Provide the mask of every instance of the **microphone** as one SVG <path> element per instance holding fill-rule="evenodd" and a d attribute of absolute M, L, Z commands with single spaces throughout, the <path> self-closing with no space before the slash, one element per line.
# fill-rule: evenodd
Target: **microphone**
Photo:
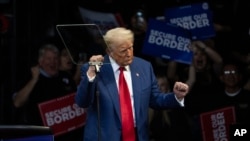
<path fill-rule="evenodd" d="M 90 67 L 91 66 L 95 66 L 96 72 L 100 72 L 100 68 L 103 64 L 103 62 L 89 62 Z"/>

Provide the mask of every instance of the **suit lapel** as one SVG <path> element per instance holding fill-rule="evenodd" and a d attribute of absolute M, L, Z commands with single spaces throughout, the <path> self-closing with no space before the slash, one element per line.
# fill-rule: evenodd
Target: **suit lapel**
<path fill-rule="evenodd" d="M 102 77 L 103 84 L 108 88 L 108 92 L 112 100 L 116 113 L 120 120 L 121 120 L 120 113 L 119 96 L 117 87 L 115 79 L 113 70 L 111 65 L 109 64 L 102 67 L 101 70 L 102 75 L 100 75 L 105 77 Z M 132 84 L 133 89 L 134 107 L 135 113 L 135 117 L 139 117 L 140 93 L 141 87 L 140 74 L 141 76 L 140 71 L 138 67 L 137 68 L 138 64 L 135 63 L 135 59 L 131 65 L 130 65 Z M 104 62 L 106 63 L 110 63 L 108 56 L 105 56 L 105 58 Z M 138 120 L 140 119 L 135 119 Z"/>
<path fill-rule="evenodd" d="M 104 65 L 103 68 L 101 68 L 103 78 L 102 76 L 103 85 L 104 83 L 107 89 L 108 89 L 108 93 L 113 102 L 116 113 L 119 118 L 120 119 L 121 119 L 120 114 L 119 97 L 118 91 L 115 79 L 113 70 L 111 65 L 110 64 Z M 110 63 L 108 56 L 105 56 L 105 58 L 104 62 L 106 63 Z"/>
<path fill-rule="evenodd" d="M 141 101 L 140 96 L 141 85 L 140 78 L 140 72 L 136 64 L 137 63 L 133 63 L 136 61 L 132 61 L 134 62 L 130 65 L 131 74 L 132 84 L 133 90 L 134 106 L 135 113 L 135 117 L 139 117 L 139 111 L 140 99 Z M 140 119 L 135 119 L 138 120 Z"/>

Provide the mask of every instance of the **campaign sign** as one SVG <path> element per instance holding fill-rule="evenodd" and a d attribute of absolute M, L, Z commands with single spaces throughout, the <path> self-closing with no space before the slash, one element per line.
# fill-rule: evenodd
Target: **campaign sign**
<path fill-rule="evenodd" d="M 215 30 L 213 24 L 212 16 L 212 12 L 209 8 L 209 7 L 208 3 L 204 2 L 202 3 L 196 3 L 194 4 L 177 7 L 169 8 L 165 9 L 164 15 L 165 17 L 166 22 L 177 25 L 181 27 L 191 31 L 192 37 L 193 40 L 206 39 L 210 38 L 215 36 Z"/>
<path fill-rule="evenodd" d="M 86 115 L 86 111 L 82 108 L 81 108 L 76 104 L 74 99 L 75 95 L 75 93 L 73 93 L 62 97 L 47 101 L 39 104 L 39 108 L 40 112 L 44 125 L 45 126 L 49 126 L 55 136 L 71 131 L 83 126 L 85 123 Z"/>
<path fill-rule="evenodd" d="M 234 107 L 227 107 L 225 108 L 219 109 L 214 111 L 203 113 L 200 115 L 201 127 L 202 127 L 203 141 L 218 141 L 222 140 L 224 141 L 228 141 L 230 137 L 230 125 L 235 123 L 236 119 L 235 118 L 235 112 Z"/>
<path fill-rule="evenodd" d="M 177 26 L 168 24 L 166 22 L 154 19 L 149 19 L 148 23 L 148 27 L 146 32 L 146 36 L 144 41 L 144 45 L 142 49 L 142 53 L 145 54 L 157 57 L 159 57 L 171 60 L 178 62 L 187 64 L 191 64 L 191 62 L 193 54 L 189 47 L 191 42 L 190 37 L 190 33 L 186 30 Z"/>
<path fill-rule="evenodd" d="M 124 23 L 122 18 L 120 14 L 121 13 L 112 14 L 114 13 L 109 13 L 94 11 L 81 7 L 79 7 L 80 14 L 84 23 L 89 24 L 95 24 L 99 26 L 101 30 L 102 33 L 106 33 L 106 31 L 112 28 L 120 26 L 124 26 Z"/>

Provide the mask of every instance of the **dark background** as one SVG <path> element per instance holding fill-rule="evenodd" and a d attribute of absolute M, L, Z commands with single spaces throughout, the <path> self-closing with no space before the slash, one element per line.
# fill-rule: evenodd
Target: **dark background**
<path fill-rule="evenodd" d="M 126 25 L 130 24 L 130 18 L 135 11 L 139 9 L 143 9 L 148 17 L 162 16 L 165 8 L 179 5 L 188 4 L 193 2 L 197 2 L 200 0 L 166 0 L 144 0 L 131 1 L 121 0 L 53 0 L 0 0 L 0 14 L 3 15 L 5 19 L 0 19 L 0 37 L 1 69 L 0 76 L 0 124 L 13 124 L 12 109 L 12 102 L 11 98 L 15 89 L 16 82 L 19 78 L 27 73 L 30 67 L 36 63 L 37 52 L 40 45 L 46 42 L 54 42 L 61 45 L 55 27 L 58 24 L 76 24 L 83 23 L 79 14 L 78 7 L 81 6 L 93 10 L 103 12 L 121 13 L 123 19 Z M 250 14 L 249 10 L 250 8 L 248 0 L 208 0 L 209 4 L 214 12 L 214 21 L 225 25 L 229 25 L 234 28 L 235 40 L 239 41 L 240 50 L 244 50 L 249 51 L 249 22 Z M 2 27 L 6 26 L 6 20 L 8 24 L 7 25 L 6 30 L 2 31 Z"/>

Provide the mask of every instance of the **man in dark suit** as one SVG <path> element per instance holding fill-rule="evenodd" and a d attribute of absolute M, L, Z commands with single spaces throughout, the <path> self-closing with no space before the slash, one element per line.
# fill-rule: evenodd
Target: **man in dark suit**
<path fill-rule="evenodd" d="M 84 135 L 84 141 L 96 141 L 99 139 L 103 141 L 125 141 L 123 137 L 122 119 L 123 115 L 121 112 L 123 109 L 120 104 L 119 93 L 119 82 L 120 66 L 125 68 L 124 74 L 127 82 L 131 101 L 133 117 L 133 122 L 134 128 L 130 129 L 135 131 L 136 136 L 132 141 L 149 141 L 148 116 L 148 111 L 149 107 L 156 109 L 162 109 L 178 107 L 183 105 L 185 95 L 188 94 L 189 86 L 181 82 L 176 82 L 173 89 L 173 93 L 163 94 L 159 90 L 152 66 L 150 63 L 133 55 L 133 46 L 134 36 L 132 31 L 118 26 L 117 28 L 111 29 L 104 35 L 104 39 L 107 45 L 107 55 L 103 56 L 101 55 L 95 55 L 90 58 L 89 62 L 103 62 L 99 72 L 97 70 L 98 67 L 88 64 L 84 64 L 81 69 L 81 80 L 75 99 L 77 104 L 81 107 L 88 109 Z"/>

